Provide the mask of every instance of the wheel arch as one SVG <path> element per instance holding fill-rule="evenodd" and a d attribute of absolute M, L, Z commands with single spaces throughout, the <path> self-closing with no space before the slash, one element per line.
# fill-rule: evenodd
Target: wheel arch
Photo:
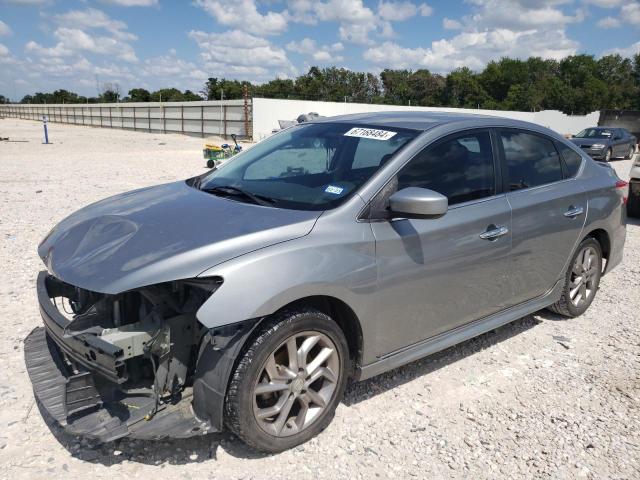
<path fill-rule="evenodd" d="M 586 234 L 584 238 L 593 238 L 598 241 L 601 247 L 602 251 L 603 258 L 608 261 L 610 257 L 611 249 L 611 240 L 609 235 L 605 229 L 601 228 L 597 228 L 592 230 Z M 606 264 L 604 270 L 606 273 Z"/>
<path fill-rule="evenodd" d="M 363 345 L 363 335 L 361 323 L 357 315 L 354 311 L 347 303 L 340 299 L 329 295 L 312 295 L 295 300 L 279 309 L 278 312 L 287 309 L 295 309 L 307 307 L 316 309 L 324 313 L 333 319 L 344 332 L 349 348 L 350 359 L 353 367 L 360 365 L 362 357 Z"/>

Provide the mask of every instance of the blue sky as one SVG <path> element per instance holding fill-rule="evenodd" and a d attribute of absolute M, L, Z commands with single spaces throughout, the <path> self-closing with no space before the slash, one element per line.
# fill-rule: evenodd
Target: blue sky
<path fill-rule="evenodd" d="M 117 83 L 124 95 L 130 88 L 141 86 L 151 90 L 167 86 L 198 91 L 209 76 L 244 79 L 259 83 L 276 77 L 285 78 L 303 74 L 311 65 L 344 67 L 375 72 L 388 68 L 425 68 L 442 74 L 464 65 L 479 71 L 487 62 L 505 56 L 524 58 L 533 55 L 557 59 L 573 53 L 587 53 L 599 56 L 611 52 L 629 56 L 640 51 L 640 0 L 467 0 L 463 1 L 377 0 L 192 0 L 0 0 L 0 94 L 17 100 L 27 93 L 63 88 L 95 96 L 98 84 Z"/>

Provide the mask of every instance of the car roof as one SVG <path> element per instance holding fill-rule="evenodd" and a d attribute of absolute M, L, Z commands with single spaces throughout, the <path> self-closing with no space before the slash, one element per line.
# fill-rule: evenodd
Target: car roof
<path fill-rule="evenodd" d="M 517 127 L 538 130 L 543 127 L 537 124 L 503 117 L 466 113 L 431 111 L 388 111 L 384 112 L 370 112 L 328 117 L 319 117 L 308 123 L 323 123 L 327 122 L 336 123 L 346 123 L 395 128 L 402 128 L 425 131 L 440 125 L 461 122 L 472 122 L 476 127 L 492 126 Z"/>

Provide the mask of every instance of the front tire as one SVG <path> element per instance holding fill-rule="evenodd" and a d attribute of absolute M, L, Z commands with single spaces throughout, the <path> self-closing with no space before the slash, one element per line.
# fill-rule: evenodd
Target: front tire
<path fill-rule="evenodd" d="M 602 252 L 600 244 L 596 239 L 589 237 L 581 242 L 570 262 L 566 272 L 562 295 L 559 301 L 549 307 L 552 312 L 568 317 L 573 318 L 582 314 L 588 309 L 596 294 L 602 273 Z"/>
<path fill-rule="evenodd" d="M 606 153 L 605 156 L 604 161 L 608 163 L 611 160 L 612 156 L 612 150 L 613 149 L 609 148 Z"/>
<path fill-rule="evenodd" d="M 332 420 L 335 410 L 343 395 L 348 375 L 349 351 L 343 330 L 327 315 L 314 309 L 286 310 L 274 316 L 259 331 L 242 354 L 229 383 L 225 403 L 225 422 L 228 428 L 249 445 L 258 450 L 273 453 L 282 451 L 304 443 L 322 431 Z"/>

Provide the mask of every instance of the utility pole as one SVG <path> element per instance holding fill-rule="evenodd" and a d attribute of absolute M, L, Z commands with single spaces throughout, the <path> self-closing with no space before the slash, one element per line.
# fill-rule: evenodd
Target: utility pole
<path fill-rule="evenodd" d="M 223 127 L 223 107 L 222 102 L 224 98 L 224 93 L 222 88 L 220 91 L 220 99 L 221 103 L 219 107 L 219 130 L 218 134 L 221 138 L 222 137 Z"/>

